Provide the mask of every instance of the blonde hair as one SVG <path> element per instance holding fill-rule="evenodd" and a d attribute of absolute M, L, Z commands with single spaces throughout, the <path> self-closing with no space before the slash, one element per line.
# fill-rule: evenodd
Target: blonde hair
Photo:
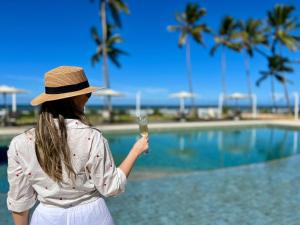
<path fill-rule="evenodd" d="M 85 124 L 90 125 L 85 116 L 84 112 L 78 108 L 78 107 L 74 102 L 74 96 L 73 98 L 69 98 L 46 102 L 42 104 L 40 109 L 35 131 L 35 149 L 38 161 L 41 167 L 48 176 L 57 182 L 62 182 L 63 178 L 63 165 L 66 170 L 69 177 L 76 177 L 76 174 L 72 166 L 71 160 L 70 151 L 67 140 L 67 129 L 65 123 L 65 119 L 69 118 L 73 119 L 77 119 Z M 55 124 L 55 119 L 57 119 L 58 125 Z"/>

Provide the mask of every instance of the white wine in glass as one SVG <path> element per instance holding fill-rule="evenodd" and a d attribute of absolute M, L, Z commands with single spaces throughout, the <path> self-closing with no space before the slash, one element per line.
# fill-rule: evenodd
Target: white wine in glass
<path fill-rule="evenodd" d="M 140 135 L 143 136 L 148 136 L 148 120 L 146 116 L 144 115 L 140 115 L 139 117 L 138 115 L 137 122 L 138 120 Z"/>
<path fill-rule="evenodd" d="M 148 125 L 146 124 L 139 124 L 140 135 L 142 136 L 146 136 L 144 137 L 148 136 Z"/>
<path fill-rule="evenodd" d="M 141 136 L 144 137 L 148 137 L 149 133 L 148 130 L 148 120 L 146 116 L 144 115 L 139 116 L 137 117 L 137 121 L 139 125 L 139 131 Z M 148 153 L 149 150 L 148 150 L 144 153 Z"/>

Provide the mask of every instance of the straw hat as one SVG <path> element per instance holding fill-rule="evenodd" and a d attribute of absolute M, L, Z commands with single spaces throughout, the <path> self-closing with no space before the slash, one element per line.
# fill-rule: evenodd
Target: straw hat
<path fill-rule="evenodd" d="M 45 92 L 36 97 L 31 101 L 31 106 L 35 106 L 45 102 L 50 101 L 81 95 L 93 92 L 104 88 L 102 87 L 94 87 L 90 86 L 83 70 L 81 67 L 69 66 L 61 66 L 51 70 L 46 73 L 44 78 L 45 88 Z"/>

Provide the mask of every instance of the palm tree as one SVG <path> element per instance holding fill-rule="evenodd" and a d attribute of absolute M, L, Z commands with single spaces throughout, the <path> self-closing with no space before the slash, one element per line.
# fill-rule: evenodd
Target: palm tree
<path fill-rule="evenodd" d="M 101 57 L 104 61 L 104 57 L 103 52 L 106 52 L 106 54 L 111 61 L 114 65 L 120 68 L 122 66 L 121 65 L 118 59 L 119 55 L 127 55 L 127 52 L 124 51 L 116 47 L 116 44 L 120 43 L 123 41 L 122 37 L 118 34 L 113 34 L 112 32 L 113 28 L 111 25 L 107 24 L 107 29 L 106 27 L 107 33 L 107 37 L 105 42 L 99 35 L 97 31 L 96 27 L 92 27 L 91 30 L 92 36 L 97 46 L 95 55 L 94 53 L 91 59 L 93 66 L 100 61 Z M 108 109 L 111 117 L 112 110 L 112 106 L 111 102 L 108 102 Z M 109 85 L 105 87 L 109 88 Z"/>
<path fill-rule="evenodd" d="M 104 48 L 106 48 L 105 50 L 107 53 L 108 58 L 112 61 L 112 63 L 118 67 L 118 68 L 122 67 L 118 59 L 118 56 L 122 54 L 127 55 L 128 53 L 116 47 L 115 45 L 122 42 L 123 41 L 122 37 L 118 34 L 112 34 L 112 26 L 108 24 L 107 27 L 107 39 L 105 45 L 102 39 L 99 35 L 97 31 L 96 27 L 92 27 L 91 30 L 92 36 L 97 46 L 97 48 L 96 53 L 92 56 L 91 61 L 92 59 L 92 64 L 94 65 L 99 62 L 100 59 L 103 55 Z"/>
<path fill-rule="evenodd" d="M 294 6 L 286 5 L 275 5 L 274 9 L 272 11 L 268 11 L 268 13 L 267 22 L 271 30 L 271 34 L 273 39 L 272 47 L 271 49 L 274 54 L 276 51 L 276 47 L 278 43 L 287 47 L 289 50 L 294 51 L 299 50 L 300 46 L 300 36 L 294 35 L 293 33 L 295 30 L 300 28 L 299 17 L 292 17 L 291 13 L 295 10 Z"/>
<path fill-rule="evenodd" d="M 221 48 L 221 65 L 222 73 L 221 77 L 222 83 L 222 91 L 225 96 L 227 92 L 226 83 L 226 51 L 225 53 L 226 48 L 236 51 L 240 51 L 241 47 L 241 43 L 235 42 L 238 38 L 238 30 L 239 24 L 230 16 L 226 16 L 222 19 L 219 30 L 217 34 L 214 34 L 214 40 L 215 44 L 211 49 L 209 54 L 214 55 L 216 51 L 220 46 Z"/>
<path fill-rule="evenodd" d="M 291 13 L 295 10 L 294 6 L 288 5 L 276 5 L 272 11 L 268 11 L 267 16 L 268 14 L 267 21 L 272 39 L 271 50 L 273 57 L 275 57 L 277 53 L 277 49 L 279 46 L 279 54 L 281 54 L 281 47 L 284 46 L 288 48 L 289 50 L 294 51 L 299 50 L 300 46 L 300 36 L 298 36 L 293 33 L 296 29 L 300 28 L 299 17 L 293 17 Z M 289 95 L 287 87 L 287 82 L 283 82 L 285 93 L 286 102 L 287 102 L 288 111 L 291 112 L 290 105 Z M 286 76 L 283 73 L 282 76 Z"/>
<path fill-rule="evenodd" d="M 190 93 L 193 94 L 192 69 L 191 63 L 190 48 L 190 40 L 191 38 L 198 43 L 204 47 L 203 33 L 205 32 L 207 33 L 211 31 L 205 23 L 198 24 L 198 22 L 202 17 L 206 15 L 206 8 L 200 8 L 197 3 L 188 3 L 183 13 L 176 13 L 176 20 L 180 25 L 171 25 L 166 28 L 170 32 L 176 31 L 180 32 L 179 40 L 178 41 L 178 46 L 181 48 L 184 44 L 186 47 L 186 55 L 187 73 L 189 89 Z M 193 97 L 192 100 L 193 109 L 195 109 L 195 102 Z"/>
<path fill-rule="evenodd" d="M 107 50 L 109 49 L 106 47 L 108 36 L 108 30 L 107 9 L 108 8 L 111 13 L 111 16 L 117 27 L 121 28 L 122 24 L 120 19 L 119 12 L 124 12 L 128 14 L 129 10 L 126 4 L 121 0 L 99 0 L 99 13 L 101 21 L 102 33 L 102 45 L 102 49 L 101 51 L 103 60 L 102 67 L 103 75 L 105 86 L 106 88 L 110 88 L 109 74 L 108 67 L 107 58 L 108 54 Z M 110 116 L 112 112 L 111 97 L 108 96 L 107 99 L 108 107 Z M 91 30 L 93 37 L 94 35 L 94 31 L 96 31 L 93 27 Z M 99 45 L 96 40 L 96 43 L 99 47 Z M 94 2 L 94 0 L 90 1 Z"/>
<path fill-rule="evenodd" d="M 246 21 L 240 21 L 239 23 L 240 35 L 241 43 L 243 51 L 242 53 L 243 55 L 246 73 L 247 78 L 248 94 L 250 96 L 252 96 L 252 85 L 250 69 L 250 60 L 253 56 L 255 51 L 261 52 L 258 48 L 257 46 L 262 44 L 264 45 L 268 45 L 268 38 L 266 34 L 266 28 L 261 25 L 263 25 L 261 21 L 259 20 L 250 18 Z M 253 101 L 251 97 L 251 103 L 252 105 Z"/>
<path fill-rule="evenodd" d="M 272 95 L 273 105 L 275 109 L 277 109 L 276 105 L 275 92 L 275 87 L 274 80 L 276 80 L 282 84 L 282 85 L 286 85 L 288 83 L 292 83 L 291 81 L 287 79 L 284 75 L 284 73 L 291 73 L 294 71 L 292 67 L 288 64 L 292 63 L 289 59 L 278 54 L 277 55 L 268 57 L 268 71 L 261 71 L 261 77 L 256 81 L 256 85 L 259 86 L 261 82 L 267 79 L 267 78 L 271 78 L 271 85 Z M 284 90 L 287 91 L 287 89 Z"/>

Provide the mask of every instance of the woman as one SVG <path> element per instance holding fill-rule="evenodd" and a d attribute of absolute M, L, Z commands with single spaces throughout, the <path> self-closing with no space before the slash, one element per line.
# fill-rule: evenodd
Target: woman
<path fill-rule="evenodd" d="M 107 142 L 100 131 L 90 126 L 87 121 L 84 114 L 84 107 L 91 93 L 100 88 L 90 87 L 82 68 L 78 67 L 62 66 L 45 73 L 45 92 L 31 101 L 32 106 L 41 104 L 40 111 L 36 127 L 29 130 L 13 138 L 10 144 L 8 152 L 8 179 L 10 186 L 7 199 L 7 205 L 12 214 L 14 221 L 16 225 L 27 225 L 29 220 L 29 209 L 33 207 L 38 199 L 39 203 L 32 216 L 30 224 L 35 225 L 66 225 L 110 225 L 114 224 L 103 198 L 116 195 L 124 191 L 126 180 L 138 156 L 148 149 L 148 137 L 143 137 L 136 142 L 125 159 L 118 168 L 116 167 Z"/>

